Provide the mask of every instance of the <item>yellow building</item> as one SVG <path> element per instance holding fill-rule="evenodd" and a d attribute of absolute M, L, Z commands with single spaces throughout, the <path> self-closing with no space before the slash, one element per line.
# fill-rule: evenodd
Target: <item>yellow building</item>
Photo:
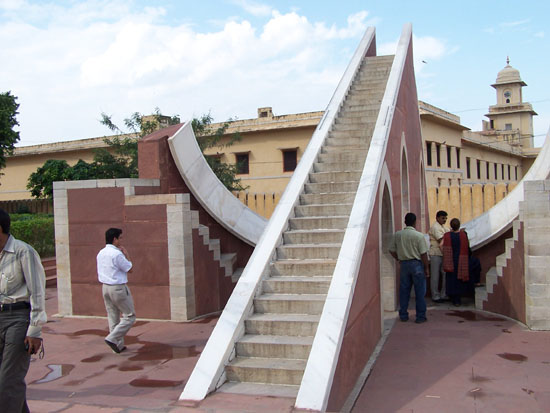
<path fill-rule="evenodd" d="M 533 128 L 532 118 L 535 114 L 530 104 L 522 101 L 522 87 L 527 85 L 521 79 L 519 72 L 508 64 L 498 73 L 496 82 L 492 86 L 496 89 L 497 104 L 489 107 L 488 121 L 483 121 L 483 131 L 475 132 L 460 124 L 460 117 L 419 100 L 419 105 L 424 146 L 424 158 L 431 219 L 437 209 L 445 209 L 452 215 L 468 220 L 487 209 L 500 199 L 521 179 L 532 163 L 538 152 L 538 148 L 533 148 Z M 226 143 L 234 132 L 239 132 L 242 139 L 229 146 L 222 146 L 206 150 L 205 155 L 219 157 L 222 162 L 238 164 L 239 172 L 238 176 L 249 194 L 267 194 L 273 204 L 284 190 L 312 135 L 323 115 L 323 111 L 275 116 L 271 107 L 258 108 L 258 118 L 231 121 L 221 144 Z M 65 159 L 71 166 L 79 160 L 92 161 L 93 149 L 106 146 L 102 137 L 82 140 L 16 148 L 14 155 L 8 158 L 4 174 L 0 179 L 0 200 L 14 200 L 31 198 L 26 186 L 29 175 L 49 159 Z M 271 214 L 272 208 L 258 206 L 256 196 L 252 207 L 267 216 Z M 211 125 L 214 130 L 224 124 L 220 123 Z M 249 202 L 241 196 L 242 202 Z"/>

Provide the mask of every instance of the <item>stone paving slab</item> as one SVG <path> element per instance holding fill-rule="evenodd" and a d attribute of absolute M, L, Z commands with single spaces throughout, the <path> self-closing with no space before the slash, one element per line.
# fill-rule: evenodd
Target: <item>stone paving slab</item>
<path fill-rule="evenodd" d="M 509 319 L 476 311 L 471 307 L 440 306 L 429 306 L 427 323 L 422 324 L 395 322 L 365 385 L 353 407 L 353 412 L 500 412 L 545 412 L 550 404 L 550 332 L 534 332 Z M 47 309 L 50 321 L 43 330 L 47 356 L 42 360 L 34 359 L 27 376 L 29 405 L 32 413 L 59 412 L 81 413 L 94 412 L 120 413 L 161 412 L 175 413 L 186 412 L 219 413 L 250 412 L 293 412 L 294 399 L 216 393 L 201 402 L 179 402 L 178 398 L 217 320 L 213 317 L 189 323 L 178 323 L 139 320 L 127 336 L 128 350 L 117 356 L 102 341 L 107 332 L 107 320 L 102 318 L 56 318 L 57 302 L 55 289 L 47 289 Z"/>

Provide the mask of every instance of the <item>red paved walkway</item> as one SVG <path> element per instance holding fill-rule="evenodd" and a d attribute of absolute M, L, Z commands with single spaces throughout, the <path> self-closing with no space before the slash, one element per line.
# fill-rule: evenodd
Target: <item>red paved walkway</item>
<path fill-rule="evenodd" d="M 411 322 L 395 324 L 367 382 L 355 404 L 353 412 L 550 412 L 550 332 L 532 332 L 509 320 L 470 311 L 429 310 L 429 323 L 418 325 Z M 112 353 L 102 340 L 107 333 L 107 319 L 85 318 L 56 318 L 57 304 L 55 290 L 48 289 L 47 307 L 50 321 L 43 330 L 47 356 L 42 360 L 34 360 L 27 376 L 29 405 L 32 412 L 189 412 L 291 412 L 293 400 L 217 394 L 200 403 L 188 405 L 177 404 L 177 400 L 207 339 L 215 324 L 216 318 L 190 323 L 150 322 L 140 321 L 132 328 L 127 339 L 128 350 L 119 355 Z"/>

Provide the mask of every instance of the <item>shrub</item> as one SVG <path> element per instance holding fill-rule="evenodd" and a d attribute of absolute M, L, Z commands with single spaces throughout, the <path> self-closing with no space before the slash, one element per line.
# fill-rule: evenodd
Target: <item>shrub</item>
<path fill-rule="evenodd" d="M 45 214 L 9 214 L 12 220 L 10 233 L 16 238 L 27 243 L 34 247 L 41 257 L 50 257 L 55 255 L 55 244 L 54 221 L 53 216 Z"/>

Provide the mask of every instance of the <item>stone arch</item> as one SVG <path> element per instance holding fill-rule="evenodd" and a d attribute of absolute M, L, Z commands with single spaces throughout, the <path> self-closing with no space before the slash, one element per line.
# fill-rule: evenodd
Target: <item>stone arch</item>
<path fill-rule="evenodd" d="M 401 166 L 401 196 L 402 216 L 403 216 L 410 211 L 409 186 L 408 160 L 407 155 L 405 143 L 405 135 L 403 132 L 402 139 Z"/>
<path fill-rule="evenodd" d="M 379 209 L 380 246 L 379 250 L 380 256 L 380 287 L 382 326 L 383 324 L 384 311 L 395 311 L 397 307 L 397 282 L 395 260 L 389 253 L 388 249 L 391 238 L 395 230 L 394 219 L 394 209 L 390 178 L 388 169 L 386 164 L 384 164 L 381 176 L 379 190 L 379 197 L 378 201 Z"/>

